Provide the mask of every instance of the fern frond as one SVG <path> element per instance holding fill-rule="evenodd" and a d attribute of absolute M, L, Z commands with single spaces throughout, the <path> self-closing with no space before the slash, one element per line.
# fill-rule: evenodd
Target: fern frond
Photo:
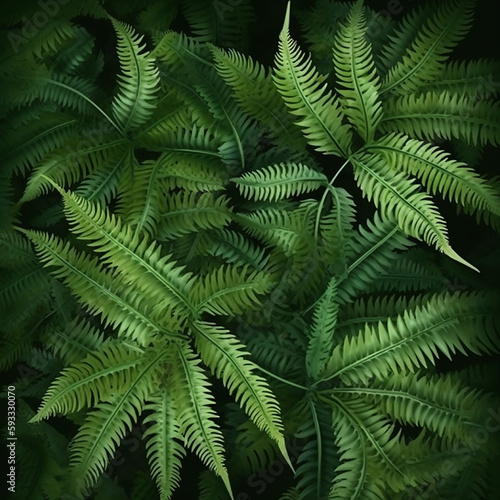
<path fill-rule="evenodd" d="M 421 306 L 405 311 L 393 319 L 389 318 L 371 325 L 366 323 L 356 336 L 345 338 L 342 344 L 336 347 L 329 362 L 327 379 L 339 376 L 347 385 L 359 381 L 367 383 L 370 377 L 385 378 L 390 371 L 408 370 L 414 374 L 416 368 L 427 367 L 429 363 L 434 364 L 441 353 L 450 358 L 452 353 L 459 351 L 465 354 L 469 351 L 475 353 L 498 351 L 500 345 L 495 333 L 498 320 L 496 316 L 495 296 L 484 293 L 478 294 L 453 294 L 435 295 Z"/>
<path fill-rule="evenodd" d="M 302 152 L 306 143 L 298 127 L 294 126 L 284 103 L 273 82 L 271 74 L 267 73 L 264 66 L 248 57 L 246 57 L 232 49 L 227 52 L 214 47 L 212 51 L 218 73 L 233 90 L 233 94 L 241 107 L 270 130 L 276 142 Z"/>
<path fill-rule="evenodd" d="M 113 101 L 113 114 L 123 132 L 138 128 L 146 122 L 155 109 L 159 84 L 159 71 L 155 66 L 154 58 L 148 52 L 144 52 L 145 44 L 141 45 L 143 38 L 134 32 L 132 27 L 111 17 L 112 23 L 118 38 L 117 50 L 122 74 L 119 78 L 119 91 Z"/>
<path fill-rule="evenodd" d="M 243 196 L 248 199 L 253 199 L 257 201 L 277 202 L 287 198 L 309 192 L 327 183 L 327 178 L 321 173 L 303 164 L 286 163 L 275 165 L 271 165 L 265 168 L 245 173 L 243 176 L 231 179 L 235 183 Z"/>
<path fill-rule="evenodd" d="M 482 99 L 497 97 L 500 91 L 500 86 L 498 83 L 500 79 L 500 63 L 494 60 L 480 59 L 482 60 L 464 61 L 456 61 L 446 64 L 439 73 L 434 81 L 430 82 L 424 87 L 423 91 L 430 91 L 438 93 L 445 91 L 461 95 L 465 95 Z"/>
<path fill-rule="evenodd" d="M 452 249 L 448 241 L 447 230 L 444 220 L 429 196 L 419 191 L 416 183 L 405 174 L 392 171 L 382 157 L 377 155 L 357 154 L 352 159 L 355 169 L 355 179 L 367 198 L 373 201 L 377 207 L 381 209 L 384 217 L 394 218 L 401 229 L 407 234 L 436 247 L 451 258 L 473 269 L 478 270 L 462 258 Z"/>
<path fill-rule="evenodd" d="M 181 460 L 185 454 L 184 448 L 179 441 L 182 437 L 173 406 L 173 398 L 168 389 L 163 387 L 150 397 L 149 401 L 143 410 L 152 412 L 144 420 L 144 424 L 150 424 L 143 436 L 146 441 L 147 456 L 151 470 L 151 474 L 157 485 L 161 499 L 170 499 L 174 490 L 180 485 L 180 476 Z"/>
<path fill-rule="evenodd" d="M 471 210 L 483 211 L 487 210 L 495 214 L 500 214 L 500 199 L 497 194 L 474 170 L 469 168 L 464 164 L 449 158 L 449 154 L 437 147 L 417 140 L 411 139 L 401 134 L 389 134 L 366 148 L 370 151 L 381 152 L 385 157 L 390 168 L 394 170 L 399 169 L 420 179 L 428 192 L 432 194 L 437 194 Z"/>
<path fill-rule="evenodd" d="M 328 499 L 333 500 L 337 498 L 348 498 L 354 500 L 362 499 L 377 500 L 383 500 L 384 496 L 375 478 L 370 478 L 369 455 L 369 449 L 359 421 L 352 417 L 348 407 L 336 398 L 332 418 L 332 424 L 336 437 L 335 444 L 339 451 L 340 464 L 335 470 L 335 474 L 332 486 L 329 493 Z"/>
<path fill-rule="evenodd" d="M 280 35 L 279 49 L 276 56 L 274 81 L 285 102 L 292 113 L 301 119 L 296 123 L 303 128 L 303 132 L 309 144 L 314 147 L 320 152 L 345 157 L 349 155 L 351 144 L 351 132 L 348 125 L 342 124 L 343 114 L 337 98 L 327 89 L 327 85 L 317 72 L 312 63 L 310 56 L 306 57 L 298 45 L 291 37 L 289 30 L 290 8 L 289 2 L 283 28 Z"/>
<path fill-rule="evenodd" d="M 456 45 L 467 33 L 470 28 L 472 20 L 474 0 L 448 0 L 439 6 L 436 11 L 419 30 L 415 38 L 402 57 L 389 71 L 383 83 L 382 92 L 387 92 L 403 94 L 414 92 L 424 85 L 427 81 L 435 79 L 448 55 Z M 393 43 L 401 43 L 401 36 L 395 38 Z M 403 26 L 403 30 L 408 28 Z"/>
<path fill-rule="evenodd" d="M 65 213 L 74 233 L 81 239 L 86 240 L 101 256 L 101 263 L 110 265 L 118 270 L 129 283 L 134 276 L 136 284 L 146 292 L 150 300 L 156 298 L 161 304 L 165 304 L 166 298 L 181 310 L 186 311 L 190 306 L 187 296 L 190 285 L 190 273 L 183 273 L 183 269 L 175 264 L 169 256 L 161 256 L 161 247 L 156 242 L 150 243 L 146 237 L 133 231 L 131 227 L 125 224 L 117 217 L 99 206 L 73 194 L 62 192 L 65 209 Z"/>
<path fill-rule="evenodd" d="M 377 212 L 373 220 L 367 220 L 366 227 L 360 226 L 357 234 L 353 235 L 348 243 L 350 254 L 344 272 L 337 278 L 338 286 L 338 298 L 345 302 L 349 302 L 355 297 L 365 292 L 381 277 L 390 270 L 392 265 L 398 260 L 398 252 L 407 248 L 412 244 L 409 240 L 390 219 L 384 221 Z"/>
<path fill-rule="evenodd" d="M 177 188 L 194 191 L 216 191 L 223 190 L 229 179 L 228 173 L 220 161 L 215 158 L 200 158 L 193 155 L 188 155 L 176 154 L 171 156 L 171 161 L 167 162 L 162 177 L 163 185 L 169 190 L 174 190 Z"/>
<path fill-rule="evenodd" d="M 109 460 L 120 442 L 137 421 L 140 414 L 143 410 L 146 400 L 151 390 L 151 381 L 152 373 L 165 355 L 163 351 L 159 354 L 150 352 L 147 361 L 145 359 L 140 372 L 135 379 L 130 380 L 122 394 L 107 402 L 97 404 L 95 410 L 90 412 L 70 445 L 70 470 L 75 490 L 78 492 L 84 488 L 89 487 L 97 481 L 99 476 L 106 468 Z"/>
<path fill-rule="evenodd" d="M 259 247 L 241 233 L 225 229 L 223 229 L 212 235 L 212 245 L 206 251 L 207 254 L 215 257 L 220 257 L 230 264 L 238 264 L 249 265 L 258 270 L 263 270 L 269 261 L 269 257 L 266 253 L 264 249 Z"/>
<path fill-rule="evenodd" d="M 371 44 L 365 39 L 366 17 L 362 1 L 357 1 L 350 11 L 346 23 L 341 25 L 336 34 L 333 52 L 334 68 L 338 82 L 341 86 L 339 92 L 341 96 L 342 109 L 353 126 L 366 143 L 371 141 L 382 118 L 382 104 L 379 99 L 380 81 L 376 71 L 371 51 Z"/>
<path fill-rule="evenodd" d="M 168 339 L 170 335 L 163 326 L 150 317 L 151 304 L 146 302 L 145 298 L 135 290 L 128 287 L 124 287 L 124 283 L 108 271 L 104 270 L 98 259 L 89 257 L 74 250 L 69 243 L 65 243 L 56 237 L 45 235 L 41 233 L 26 231 L 26 235 L 32 240 L 37 249 L 40 260 L 47 266 L 53 268 L 52 273 L 67 284 L 79 301 L 83 303 L 91 314 L 100 314 L 105 321 L 105 325 L 110 324 L 117 328 L 120 334 L 135 340 L 146 346 L 158 332 L 162 332 Z M 165 321 L 165 307 L 173 316 L 173 311 L 165 304 L 163 308 L 163 318 Z"/>
<path fill-rule="evenodd" d="M 76 362 L 80 361 L 87 356 L 105 346 L 110 341 L 109 337 L 105 339 L 104 334 L 99 328 L 95 327 L 84 318 L 76 316 L 73 320 L 66 324 L 64 328 L 59 328 L 51 330 L 44 336 L 44 343 L 51 346 L 53 354 L 67 366 Z"/>
<path fill-rule="evenodd" d="M 69 186 L 81 180 L 98 169 L 112 162 L 117 154 L 121 151 L 127 140 L 110 137 L 97 144 L 85 144 L 81 147 L 81 142 L 76 139 L 65 144 L 61 149 L 53 151 L 40 162 L 30 175 L 21 202 L 30 201 L 46 193 L 54 187 L 54 183 L 64 186 Z"/>
<path fill-rule="evenodd" d="M 257 365 L 245 358 L 244 346 L 232 335 L 225 329 L 212 324 L 198 321 L 194 326 L 195 332 L 195 340 L 197 347 L 204 362 L 225 385 L 258 428 L 266 432 L 278 445 L 280 450 L 290 466 L 293 469 L 285 444 L 278 404 L 264 379 L 254 373 Z"/>
<path fill-rule="evenodd" d="M 136 233 L 148 234 L 151 238 L 156 234 L 162 203 L 162 192 L 159 180 L 169 156 L 169 153 L 161 155 L 156 160 L 147 160 L 141 163 L 136 160 L 133 150 L 129 149 L 123 157 L 125 173 L 121 176 L 119 188 L 120 196 L 118 207 L 118 213 L 124 222 L 133 227 Z"/>
<path fill-rule="evenodd" d="M 417 96 L 411 95 L 388 99 L 385 104 L 384 116 L 381 122 L 381 130 L 387 132 L 404 133 L 418 139 L 432 140 L 436 138 L 451 139 L 457 139 L 472 145 L 477 146 L 489 144 L 496 145 L 500 144 L 500 102 L 489 99 L 477 101 L 474 97 L 464 96 L 443 91 L 438 93 L 434 92 L 427 92 Z"/>
<path fill-rule="evenodd" d="M 185 191 L 178 191 L 180 192 L 167 194 L 165 201 L 165 210 L 160 216 L 160 223 L 157 236 L 158 240 L 170 240 L 201 229 L 205 229 L 222 228 L 228 224 L 231 219 L 231 208 L 228 204 L 230 200 L 224 195 L 217 196 L 211 192 L 201 193 Z"/>
<path fill-rule="evenodd" d="M 337 320 L 339 306 L 336 301 L 337 289 L 337 281 L 332 278 L 325 292 L 321 297 L 314 310 L 312 323 L 309 335 L 309 342 L 306 354 L 306 367 L 309 377 L 315 380 L 321 375 L 330 356 L 333 345 L 333 337 Z"/>
<path fill-rule="evenodd" d="M 470 388 L 448 376 L 405 375 L 393 374 L 382 382 L 374 380 L 370 387 L 362 389 L 364 395 L 378 403 L 384 412 L 400 422 L 426 428 L 442 436 L 464 440 L 471 437 L 477 428 L 485 428 L 484 420 L 487 414 L 487 410 L 491 402 L 476 390 Z M 351 392 L 347 387 L 346 392 Z"/>
<path fill-rule="evenodd" d="M 172 396 L 181 433 L 184 437 L 185 445 L 192 449 L 199 457 L 204 464 L 221 477 L 232 500 L 234 500 L 232 493 L 223 453 L 224 449 L 222 433 L 214 420 L 216 413 L 213 408 L 214 399 L 209 389 L 209 383 L 200 365 L 200 361 L 186 344 L 177 344 L 171 367 L 171 373 L 169 379 Z"/>
<path fill-rule="evenodd" d="M 205 312 L 218 315 L 236 316 L 249 309 L 253 309 L 260 304 L 258 296 L 264 294 L 271 288 L 272 282 L 268 273 L 258 271 L 248 272 L 249 268 L 229 265 L 223 265 L 205 276 L 199 276 L 190 291 L 189 297 L 199 315 Z"/>
<path fill-rule="evenodd" d="M 335 437 L 332 427 L 332 419 L 331 412 L 323 405 L 309 401 L 308 408 L 310 414 L 306 415 L 305 421 L 295 434 L 297 438 L 305 441 L 304 447 L 297 459 L 297 469 L 296 474 L 297 488 L 301 495 L 296 498 L 312 498 L 319 499 L 326 498 L 334 475 L 334 471 L 338 465 L 338 460 L 335 443 Z"/>
<path fill-rule="evenodd" d="M 75 363 L 64 369 L 60 376 L 51 384 L 44 397 L 37 414 L 31 421 L 35 422 L 59 413 L 64 414 L 76 412 L 85 407 L 89 407 L 99 402 L 106 401 L 114 395 L 118 395 L 125 391 L 129 382 L 137 376 L 141 359 L 135 351 L 120 343 L 113 342 L 106 345 L 101 349 L 90 354 L 81 361 Z"/>
<path fill-rule="evenodd" d="M 424 4 L 415 5 L 393 28 L 388 34 L 377 58 L 377 66 L 380 70 L 382 75 L 387 79 L 387 73 L 399 63 L 403 60 L 403 57 L 417 37 L 422 27 L 431 16 L 433 12 L 433 7 L 429 1 Z"/>

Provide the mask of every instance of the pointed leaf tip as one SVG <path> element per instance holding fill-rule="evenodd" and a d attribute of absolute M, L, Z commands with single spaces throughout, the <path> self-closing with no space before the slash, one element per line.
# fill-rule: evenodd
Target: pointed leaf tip
<path fill-rule="evenodd" d="M 456 261 L 462 264 L 479 273 L 480 273 L 480 270 L 468 262 L 455 252 L 452 248 L 448 246 L 448 247 L 444 249 L 444 253 L 451 258 Z"/>

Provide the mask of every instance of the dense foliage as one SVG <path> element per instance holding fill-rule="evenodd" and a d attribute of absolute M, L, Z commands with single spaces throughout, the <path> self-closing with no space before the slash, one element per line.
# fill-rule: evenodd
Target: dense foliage
<path fill-rule="evenodd" d="M 500 63 L 487 59 L 457 61 L 451 52 L 470 30 L 475 6 L 472 0 L 451 0 L 420 6 L 398 19 L 384 20 L 362 2 L 319 1 L 303 10 L 283 5 L 281 32 L 276 32 L 272 66 L 251 56 L 253 3 L 183 0 L 168 2 L 54 2 L 17 2 L 4 9 L 2 34 L 8 42 L 1 65 L 1 112 L 5 125 L 1 138 L 1 367 L 16 390 L 18 495 L 29 499 L 185 498 L 186 464 L 192 454 L 200 460 L 198 499 L 444 499 L 494 499 L 498 488 L 500 400 L 496 392 L 500 294 L 475 275 L 499 267 L 486 254 L 465 258 L 450 241 L 447 215 L 473 220 L 494 238 L 500 227 L 499 181 L 483 170 L 482 155 L 500 144 L 499 85 Z M 141 451 L 131 455 L 126 448 L 131 441 Z"/>

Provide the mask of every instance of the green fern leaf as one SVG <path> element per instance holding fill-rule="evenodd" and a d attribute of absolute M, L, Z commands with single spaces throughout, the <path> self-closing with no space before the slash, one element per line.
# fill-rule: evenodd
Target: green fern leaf
<path fill-rule="evenodd" d="M 223 453 L 223 435 L 214 420 L 216 414 L 213 408 L 213 397 L 209 389 L 209 383 L 200 365 L 200 361 L 186 344 L 177 344 L 175 356 L 172 362 L 172 371 L 169 378 L 177 419 L 181 433 L 184 437 L 185 445 L 192 449 L 209 468 L 222 478 L 232 500 L 234 500 L 232 493 Z"/>
<path fill-rule="evenodd" d="M 472 97 L 454 94 L 444 91 L 439 93 L 429 92 L 417 96 L 411 95 L 388 99 L 385 104 L 384 117 L 381 122 L 381 130 L 385 132 L 405 133 L 418 139 L 433 140 L 437 137 L 445 139 L 457 139 L 472 145 L 477 146 L 489 144 L 500 145 L 500 102 L 489 99 L 482 101 Z"/>
<path fill-rule="evenodd" d="M 72 488 L 77 494 L 97 482 L 99 476 L 107 467 L 111 454 L 115 451 L 118 444 L 126 435 L 137 421 L 139 415 L 142 410 L 147 393 L 146 389 L 139 390 L 136 382 L 124 395 L 111 403 L 101 403 L 97 405 L 97 409 L 89 413 L 84 423 L 70 445 L 70 468 Z"/>
<path fill-rule="evenodd" d="M 366 20 L 362 0 L 359 0 L 350 10 L 346 23 L 340 26 L 336 34 L 333 53 L 335 72 L 339 83 L 342 87 L 339 91 L 341 98 L 342 109 L 355 129 L 366 142 L 371 141 L 382 118 L 382 104 L 379 99 L 380 81 L 376 71 L 371 52 L 371 45 L 365 39 Z"/>
<path fill-rule="evenodd" d="M 326 497 L 334 475 L 334 471 L 338 464 L 335 442 L 335 438 L 332 427 L 331 413 L 326 406 L 309 401 L 308 408 L 311 414 L 306 416 L 307 420 L 300 427 L 295 434 L 297 438 L 305 441 L 304 447 L 297 459 L 297 469 L 296 473 L 297 485 L 300 494 L 297 498 L 312 498 L 320 500 Z"/>
<path fill-rule="evenodd" d="M 404 174 L 392 171 L 380 155 L 358 154 L 352 157 L 352 161 L 355 166 L 355 175 L 356 181 L 369 200 L 373 200 L 376 206 L 382 210 L 382 214 L 390 219 L 394 217 L 399 227 L 407 234 L 434 246 L 453 259 L 475 270 L 478 270 L 462 258 L 453 250 L 449 244 L 445 222 L 428 195 L 418 191 L 418 185 Z"/>
<path fill-rule="evenodd" d="M 424 85 L 427 81 L 435 79 L 448 55 L 454 47 L 466 34 L 470 28 L 472 19 L 474 0 L 448 0 L 439 7 L 433 16 L 428 19 L 424 26 L 420 28 L 416 37 L 408 48 L 403 56 L 390 70 L 383 83 L 382 92 L 388 92 L 406 94 L 414 92 Z M 399 43 L 400 39 L 396 38 L 393 43 Z"/>
<path fill-rule="evenodd" d="M 165 500 L 171 498 L 173 492 L 180 484 L 180 476 L 181 460 L 186 453 L 179 441 L 182 437 L 173 406 L 173 400 L 172 396 L 167 388 L 163 388 L 149 398 L 150 402 L 145 407 L 145 411 L 152 411 L 144 420 L 145 425 L 151 423 L 145 432 L 143 437 L 146 439 L 147 457 L 150 464 L 152 476 L 156 481 L 160 494 L 160 499 Z"/>
<path fill-rule="evenodd" d="M 196 344 L 204 363 L 208 365 L 216 376 L 221 379 L 224 384 L 235 397 L 239 404 L 246 412 L 258 428 L 266 432 L 278 445 L 280 450 L 290 466 L 293 469 L 285 444 L 282 425 L 279 413 L 279 407 L 273 395 L 264 379 L 254 373 L 257 366 L 245 358 L 244 346 L 232 335 L 226 330 L 210 323 L 198 322 L 194 326 Z"/>
<path fill-rule="evenodd" d="M 229 265 L 223 265 L 205 276 L 200 276 L 190 291 L 190 299 L 194 305 L 198 315 L 207 312 L 218 315 L 236 316 L 249 309 L 253 309 L 260 304 L 258 297 L 271 289 L 272 282 L 268 274 L 262 271 L 248 272 L 248 268 L 242 268 Z"/>
<path fill-rule="evenodd" d="M 88 241 L 102 256 L 101 262 L 110 265 L 118 270 L 128 282 L 132 276 L 136 276 L 136 283 L 141 286 L 151 299 L 155 297 L 164 305 L 166 298 L 181 311 L 188 311 L 190 306 L 187 297 L 191 279 L 189 273 L 182 273 L 183 269 L 170 260 L 170 256 L 161 256 L 161 247 L 156 243 L 149 243 L 148 239 L 133 231 L 131 227 L 121 222 L 120 218 L 116 217 L 107 210 L 76 195 L 62 192 L 66 216 L 72 227 L 72 231 L 81 239 Z"/>
<path fill-rule="evenodd" d="M 467 95 L 473 97 L 477 97 L 481 99 L 490 98 L 498 96 L 500 89 L 498 82 L 500 78 L 500 62 L 493 60 L 482 59 L 468 62 L 451 62 L 445 65 L 434 81 L 428 83 L 425 87 L 425 91 L 430 91 L 439 93 L 445 91 L 456 93 L 460 95 Z"/>
<path fill-rule="evenodd" d="M 232 89 L 235 97 L 240 106 L 269 129 L 277 143 L 297 150 L 302 151 L 306 143 L 298 127 L 293 126 L 285 104 L 281 98 L 273 82 L 271 75 L 265 71 L 264 66 L 241 54 L 232 49 L 227 52 L 214 47 L 212 50 L 218 73 Z"/>
<path fill-rule="evenodd" d="M 459 351 L 465 354 L 469 351 L 474 353 L 498 351 L 500 345 L 494 333 L 498 319 L 495 314 L 495 304 L 496 296 L 486 294 L 457 294 L 451 295 L 447 294 L 434 296 L 421 306 L 407 311 L 393 319 L 389 318 L 371 325 L 366 323 L 356 336 L 345 338 L 342 344 L 336 347 L 329 362 L 327 379 L 339 376 L 347 384 L 359 381 L 367 383 L 370 377 L 385 378 L 390 371 L 408 370 L 413 373 L 416 368 L 427 367 L 429 363 L 434 364 L 440 353 L 450 358 L 450 354 Z"/>
<path fill-rule="evenodd" d="M 368 146 L 367 150 L 383 153 L 391 169 L 399 169 L 420 179 L 430 194 L 437 194 L 471 210 L 483 211 L 487 210 L 497 215 L 500 215 L 500 199 L 495 191 L 471 169 L 467 168 L 465 164 L 450 159 L 449 154 L 437 147 L 407 137 L 402 134 L 391 134 Z"/>
<path fill-rule="evenodd" d="M 106 345 L 101 349 L 90 354 L 84 359 L 64 369 L 60 376 L 52 384 L 47 391 L 43 399 L 37 415 L 31 420 L 35 423 L 58 413 L 65 414 L 76 412 L 85 407 L 90 407 L 97 403 L 109 400 L 111 396 L 117 395 L 125 391 L 130 381 L 136 378 L 140 369 L 141 358 L 132 350 L 122 344 L 113 342 Z"/>
<path fill-rule="evenodd" d="M 115 97 L 113 103 L 113 114 L 124 133 L 130 130 L 137 129 L 147 121 L 155 109 L 157 98 L 156 94 L 159 88 L 159 72 L 155 65 L 154 59 L 148 52 L 144 52 L 145 44 L 141 45 L 143 38 L 135 33 L 133 28 L 124 23 L 111 18 L 112 23 L 118 38 L 117 50 L 122 72 L 119 81 L 119 92 Z"/>
<path fill-rule="evenodd" d="M 327 288 L 315 307 L 311 329 L 309 335 L 309 342 L 306 355 L 306 367 L 309 377 L 315 380 L 321 375 L 330 356 L 333 345 L 333 337 L 338 315 L 338 304 L 336 303 L 337 287 L 336 279 L 332 279 Z"/>
<path fill-rule="evenodd" d="M 477 391 L 470 388 L 448 376 L 422 376 L 395 374 L 389 376 L 383 383 L 375 379 L 369 388 L 363 388 L 363 393 L 378 403 L 383 411 L 399 421 L 429 429 L 442 436 L 464 440 L 471 439 L 474 432 L 477 428 L 485 428 L 484 417 L 491 402 Z"/>
<path fill-rule="evenodd" d="M 309 192 L 327 183 L 327 178 L 319 172 L 303 164 L 287 163 L 283 163 L 278 165 L 271 165 L 265 168 L 246 173 L 241 177 L 231 179 L 237 186 L 243 196 L 248 199 L 253 199 L 256 201 L 276 202 L 294 196 Z"/>
<path fill-rule="evenodd" d="M 331 91 L 326 91 L 326 85 L 312 64 L 310 55 L 307 59 L 296 42 L 291 37 L 289 32 L 290 2 L 287 8 L 284 25 L 280 35 L 279 51 L 276 56 L 276 69 L 274 80 L 278 90 L 292 113 L 301 119 L 296 123 L 303 128 L 303 132 L 309 144 L 313 146 L 320 152 L 345 157 L 349 155 L 351 144 L 351 132 L 349 126 L 342 123 L 343 114 L 337 98 L 333 96 Z"/>
<path fill-rule="evenodd" d="M 157 237 L 160 240 L 167 240 L 174 239 L 189 233 L 203 229 L 222 228 L 228 224 L 231 218 L 231 209 L 228 205 L 229 200 L 224 194 L 216 197 L 215 193 L 209 192 L 199 194 L 198 192 L 181 191 L 167 195 L 165 211 L 161 213 L 161 217 Z"/>
<path fill-rule="evenodd" d="M 151 316 L 151 305 L 146 302 L 144 296 L 133 289 L 127 287 L 123 281 L 108 271 L 104 270 L 98 259 L 89 257 L 74 250 L 69 243 L 65 243 L 56 237 L 45 235 L 41 233 L 25 231 L 25 233 L 34 243 L 37 249 L 40 260 L 47 266 L 54 267 L 52 271 L 55 276 L 65 282 L 77 297 L 87 308 L 90 314 L 101 314 L 105 321 L 105 325 L 111 324 L 118 328 L 119 334 L 135 340 L 144 345 L 150 344 L 152 338 L 160 332 L 168 338 L 174 338 L 171 333 L 167 333 L 165 326 L 157 322 Z M 171 315 L 175 317 L 170 307 L 165 303 L 159 307 L 162 311 L 162 319 L 166 319 L 165 311 L 170 311 Z"/>

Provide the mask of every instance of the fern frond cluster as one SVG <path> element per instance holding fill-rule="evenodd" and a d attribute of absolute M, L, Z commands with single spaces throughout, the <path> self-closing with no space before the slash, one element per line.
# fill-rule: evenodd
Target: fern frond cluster
<path fill-rule="evenodd" d="M 194 1 L 152 2 L 106 0 L 60 6 L 29 40 L 23 22 L 40 16 L 29 0 L 13 4 L 2 18 L 2 33 L 10 42 L 0 65 L 0 115 L 9 126 L 1 134 L 0 199 L 0 253 L 1 369 L 18 374 L 21 466 L 29 472 L 28 498 L 180 498 L 186 483 L 185 456 L 192 452 L 200 461 L 199 499 L 251 498 L 250 486 L 277 499 L 414 499 L 423 491 L 431 491 L 429 498 L 494 498 L 498 449 L 498 396 L 492 388 L 500 345 L 499 294 L 479 281 L 474 271 L 497 268 L 495 259 L 465 258 L 455 240 L 446 203 L 498 230 L 500 211 L 499 182 L 482 171 L 482 154 L 500 143 L 498 87 L 487 90 L 483 82 L 499 77 L 499 63 L 488 59 L 455 61 L 450 54 L 471 28 L 474 6 L 472 0 L 449 0 L 420 7 L 373 34 L 377 13 L 362 2 L 320 1 L 300 14 L 304 37 L 294 31 L 295 6 L 289 3 L 273 49 L 274 63 L 269 67 L 252 54 L 251 28 L 259 13 L 251 2 Z M 140 426 L 144 471 L 134 477 L 131 497 L 124 486 L 107 475 L 127 437 Z M 71 426 L 56 432 L 55 415 L 67 417 Z M 283 481 L 269 481 L 266 473 L 277 467 Z M 30 438 L 42 461 L 26 451 Z M 457 450 L 473 453 L 466 461 Z"/>

